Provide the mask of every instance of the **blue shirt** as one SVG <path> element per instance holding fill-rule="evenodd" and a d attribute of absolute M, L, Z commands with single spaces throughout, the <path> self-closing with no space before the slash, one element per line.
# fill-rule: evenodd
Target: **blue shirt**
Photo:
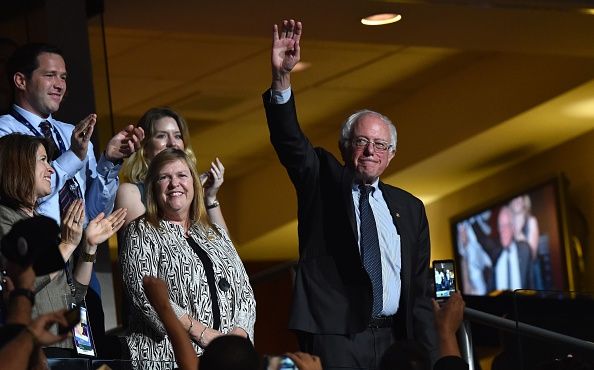
<path fill-rule="evenodd" d="M 400 236 L 398 233 L 386 202 L 381 191 L 378 186 L 379 179 L 375 179 L 377 180 L 372 184 L 373 190 L 370 194 L 369 199 L 369 203 L 373 212 L 376 224 L 380 249 L 382 270 L 383 304 L 383 309 L 381 314 L 387 316 L 395 314 L 398 310 L 401 291 L 401 282 L 400 278 L 401 266 L 401 251 Z M 360 219 L 359 204 L 360 192 L 358 184 L 353 184 L 352 191 L 357 227 L 359 250 L 360 253 Z"/>
<path fill-rule="evenodd" d="M 109 214 L 112 210 L 119 181 L 117 176 L 121 165 L 115 165 L 102 155 L 98 163 L 95 158 L 92 143 L 89 144 L 86 158 L 82 162 L 70 148 L 73 125 L 53 119 L 51 115 L 45 119 L 25 110 L 17 105 L 13 105 L 14 109 L 20 114 L 40 133 L 39 123 L 46 120 L 50 122 L 59 133 L 67 150 L 51 163 L 56 172 L 52 177 L 51 193 L 47 196 L 39 199 L 37 211 L 42 214 L 55 219 L 60 225 L 59 191 L 68 179 L 75 177 L 85 198 L 85 224 L 102 212 Z M 29 135 L 36 135 L 29 128 L 9 114 L 0 116 L 0 137 L 17 132 Z M 56 143 L 56 132 L 52 130 Z"/>

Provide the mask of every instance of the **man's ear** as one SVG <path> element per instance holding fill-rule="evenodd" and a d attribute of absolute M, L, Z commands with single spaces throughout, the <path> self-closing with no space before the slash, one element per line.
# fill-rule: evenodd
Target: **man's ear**
<path fill-rule="evenodd" d="M 16 72 L 13 77 L 13 80 L 15 87 L 16 90 L 20 90 L 24 91 L 26 88 L 27 80 L 26 76 L 22 73 L 20 72 Z"/>
<path fill-rule="evenodd" d="M 389 164 L 391 160 L 395 157 L 396 152 L 395 150 L 393 151 L 390 150 L 388 154 L 388 164 Z"/>

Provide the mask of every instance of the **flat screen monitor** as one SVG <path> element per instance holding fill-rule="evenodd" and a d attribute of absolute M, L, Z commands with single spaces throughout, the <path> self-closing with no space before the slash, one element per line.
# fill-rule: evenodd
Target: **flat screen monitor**
<path fill-rule="evenodd" d="M 453 218 L 451 224 L 460 287 L 463 294 L 477 296 L 496 295 L 502 292 L 520 289 L 549 290 L 570 290 L 568 270 L 566 262 L 566 244 L 564 240 L 565 218 L 562 183 L 561 176 L 509 195 Z"/>

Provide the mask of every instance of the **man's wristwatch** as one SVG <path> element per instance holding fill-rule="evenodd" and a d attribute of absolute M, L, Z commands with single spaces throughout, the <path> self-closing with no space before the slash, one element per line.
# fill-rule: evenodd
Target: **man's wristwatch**
<path fill-rule="evenodd" d="M 218 200 L 214 200 L 211 204 L 207 204 L 206 207 L 207 210 L 212 209 L 218 207 L 219 207 L 220 203 L 219 204 Z"/>
<path fill-rule="evenodd" d="M 95 263 L 96 261 L 96 252 L 95 254 L 91 254 L 84 252 L 82 252 L 81 259 L 82 257 L 82 261 L 87 262 Z"/>

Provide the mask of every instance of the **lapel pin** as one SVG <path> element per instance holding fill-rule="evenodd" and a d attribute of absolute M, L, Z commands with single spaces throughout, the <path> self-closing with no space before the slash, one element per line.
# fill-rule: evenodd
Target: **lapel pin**
<path fill-rule="evenodd" d="M 396 216 L 398 218 L 400 218 L 400 215 L 397 211 Z"/>

